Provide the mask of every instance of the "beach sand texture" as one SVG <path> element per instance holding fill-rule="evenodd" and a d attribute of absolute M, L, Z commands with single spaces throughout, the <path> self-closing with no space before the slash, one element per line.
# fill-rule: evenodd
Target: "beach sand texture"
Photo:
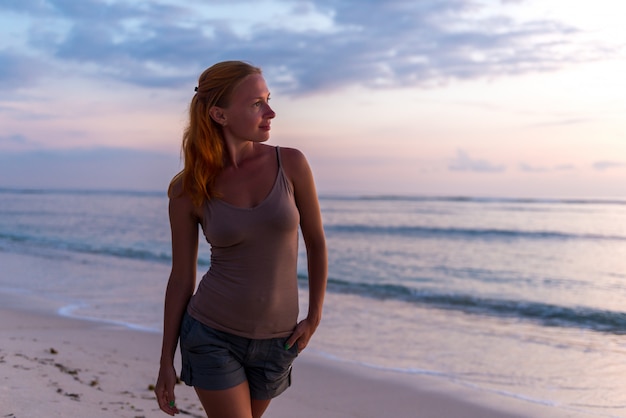
<path fill-rule="evenodd" d="M 168 416 L 159 411 L 151 387 L 156 377 L 161 335 L 101 323 L 61 317 L 43 310 L 31 310 L 38 304 L 20 297 L 2 295 L 0 315 L 0 416 L 4 418 L 109 417 L 153 417 Z M 337 418 L 350 417 L 499 418 L 556 416 L 551 408 L 504 399 L 432 381 L 426 377 L 408 382 L 394 372 L 373 370 L 317 357 L 303 353 L 294 367 L 294 384 L 285 394 L 273 401 L 265 416 L 278 418 L 297 417 L 316 417 Z M 177 404 L 183 413 L 178 416 L 205 417 L 204 412 L 192 389 L 180 384 L 177 388 Z"/>

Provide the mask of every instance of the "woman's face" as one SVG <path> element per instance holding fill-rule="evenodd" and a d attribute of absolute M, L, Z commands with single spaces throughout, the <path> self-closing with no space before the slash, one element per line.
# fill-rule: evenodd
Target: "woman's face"
<path fill-rule="evenodd" d="M 225 119 L 224 130 L 224 135 L 227 140 L 262 142 L 269 140 L 271 120 L 276 116 L 274 112 L 269 105 L 269 98 L 270 94 L 265 81 L 261 74 L 253 74 L 244 78 L 235 88 L 232 93 L 228 107 L 223 109 Z"/>

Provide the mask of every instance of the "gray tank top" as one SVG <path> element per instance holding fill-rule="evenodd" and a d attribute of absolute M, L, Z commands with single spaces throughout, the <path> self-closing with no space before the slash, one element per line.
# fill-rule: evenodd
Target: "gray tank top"
<path fill-rule="evenodd" d="M 296 206 L 293 191 L 283 170 L 277 146 L 278 173 L 274 185 L 267 197 L 258 205 L 252 208 L 240 208 L 213 197 L 204 207 L 202 227 L 205 236 L 211 247 L 211 262 L 209 270 L 203 277 L 188 306 L 188 313 L 197 320 L 215 329 L 251 339 L 262 339 L 289 336 L 296 325 L 298 314 L 298 295 L 297 272 L 299 211 Z"/>

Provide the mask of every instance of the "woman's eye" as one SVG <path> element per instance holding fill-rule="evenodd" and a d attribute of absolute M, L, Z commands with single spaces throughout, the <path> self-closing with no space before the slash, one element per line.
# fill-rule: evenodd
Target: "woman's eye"
<path fill-rule="evenodd" d="M 264 103 L 269 103 L 270 99 L 269 97 L 264 101 L 265 100 L 260 100 L 254 103 L 254 106 L 259 107 Z"/>

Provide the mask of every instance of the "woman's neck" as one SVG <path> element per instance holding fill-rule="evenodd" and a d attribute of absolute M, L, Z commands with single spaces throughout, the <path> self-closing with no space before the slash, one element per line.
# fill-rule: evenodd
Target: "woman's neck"
<path fill-rule="evenodd" d="M 238 168 L 242 162 L 254 155 L 256 148 L 254 143 L 249 141 L 234 143 L 227 143 L 226 148 L 227 152 L 225 156 L 225 166 L 227 167 Z"/>

